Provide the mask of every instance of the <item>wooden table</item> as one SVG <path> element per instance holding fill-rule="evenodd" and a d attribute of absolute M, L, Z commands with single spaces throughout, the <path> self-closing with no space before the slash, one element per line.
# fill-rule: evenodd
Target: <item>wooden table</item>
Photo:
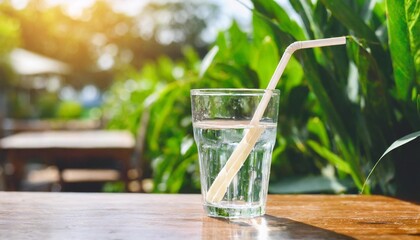
<path fill-rule="evenodd" d="M 19 119 L 5 118 L 4 120 L 0 119 L 0 132 L 3 131 L 6 135 L 10 135 L 22 132 L 37 132 L 55 130 L 98 130 L 101 126 L 101 120 L 91 120 L 87 119 L 79 120 L 78 119 L 72 120 L 73 119 L 67 120 L 52 120 L 30 119 L 31 120 Z"/>
<path fill-rule="evenodd" d="M 129 166 L 129 162 L 132 156 L 135 144 L 135 140 L 129 132 L 123 131 L 115 131 L 96 130 L 92 131 L 55 131 L 33 132 L 24 132 L 9 136 L 0 140 L 0 149 L 6 153 L 6 160 L 13 165 L 14 170 L 9 190 L 18 190 L 24 173 L 24 164 L 32 159 L 37 158 L 54 163 L 58 158 L 62 161 L 89 161 L 89 159 L 105 158 L 111 158 L 121 162 L 122 168 L 121 172 L 122 178 L 126 183 L 128 182 L 127 171 Z"/>
<path fill-rule="evenodd" d="M 173 195 L 84 193 L 34 193 L 0 192 L 0 239 L 355 239 L 409 239 L 420 238 L 420 205 L 382 196 L 338 195 L 269 195 L 266 215 L 260 218 L 236 220 L 226 220 L 207 217 L 202 209 L 200 195 Z"/>

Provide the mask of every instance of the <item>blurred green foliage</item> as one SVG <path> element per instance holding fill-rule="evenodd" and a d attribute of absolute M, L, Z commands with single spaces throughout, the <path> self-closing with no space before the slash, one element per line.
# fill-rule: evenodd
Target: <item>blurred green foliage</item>
<path fill-rule="evenodd" d="M 70 107 L 69 103 L 60 103 L 60 87 L 70 86 L 78 91 L 88 84 L 94 85 L 101 91 L 105 91 L 113 81 L 115 70 L 123 71 L 127 68 L 137 69 L 162 55 L 172 59 L 182 58 L 182 46 L 191 44 L 202 57 L 206 52 L 209 44 L 206 33 L 210 24 L 219 20 L 220 12 L 219 5 L 212 2 L 180 1 L 151 1 L 144 5 L 138 13 L 132 12 L 128 14 L 118 9 L 119 1 L 89 1 L 84 8 L 78 9 L 81 5 L 70 2 L 53 2 L 44 0 L 18 1 L 5 0 L 0 3 L 0 123 L 3 118 L 24 118 L 29 119 L 58 117 L 67 118 L 80 115 L 74 105 Z M 60 77 L 60 82 L 56 89 L 46 89 L 48 85 L 34 87 L 35 78 L 47 80 L 52 73 L 24 76 L 16 75 L 10 64 L 9 53 L 17 47 L 64 62 L 70 66 L 71 71 Z M 83 109 L 82 118 L 97 118 L 101 115 L 100 111 L 93 109 Z"/>
<path fill-rule="evenodd" d="M 193 46 L 204 56 L 208 43 L 202 38 L 209 24 L 218 19 L 220 12 L 217 5 L 211 2 L 202 2 L 198 3 L 194 0 L 161 2 L 151 1 L 137 14 L 130 16 L 114 9 L 113 5 L 120 4 L 115 1 L 93 1 L 91 6 L 85 9 L 76 17 L 69 14 L 65 6 L 74 4 L 72 3 L 51 4 L 44 0 L 37 0 L 27 1 L 26 7 L 22 9 L 14 9 L 12 0 L 0 1 L 0 56 L 6 51 L 10 50 L 19 45 L 21 48 L 62 61 L 70 65 L 73 71 L 66 79 L 68 84 L 80 88 L 88 81 L 105 90 L 113 80 L 113 70 L 123 68 L 127 65 L 132 65 L 138 68 L 148 61 L 154 59 L 161 55 L 166 55 L 174 59 L 182 57 L 181 47 L 188 43 Z M 112 64 L 105 69 L 101 69 L 98 59 L 112 57 Z"/>
<path fill-rule="evenodd" d="M 20 27 L 19 22 L 12 18 L 7 16 L 2 13 L 0 13 L 0 44 L 2 47 L 0 50 L 0 56 L 5 54 L 9 52 L 11 50 L 19 45 L 20 41 L 20 37 L 19 35 L 20 31 Z"/>
<path fill-rule="evenodd" d="M 61 108 L 60 112 L 66 111 L 64 110 L 56 94 L 47 92 L 39 96 L 37 100 L 35 105 L 36 105 L 39 111 L 39 118 L 44 118 L 42 119 L 48 118 L 52 118 L 56 117 L 57 109 L 58 106 L 61 106 L 62 110 Z M 61 114 L 63 113 L 58 113 Z"/>
<path fill-rule="evenodd" d="M 9 63 L 8 55 L 10 51 L 11 51 L 20 44 L 20 27 L 19 22 L 12 18 L 5 15 L 0 12 L 0 47 L 1 45 L 0 52 L 0 87 L 4 88 L 4 87 L 8 85 L 15 80 L 15 76 L 13 72 Z"/>
<path fill-rule="evenodd" d="M 79 102 L 75 101 L 62 101 L 58 106 L 56 112 L 56 117 L 60 119 L 75 119 L 80 118 L 80 117 L 82 114 L 83 108 Z"/>
<path fill-rule="evenodd" d="M 416 106 L 419 96 L 419 49 L 417 39 L 419 35 L 419 6 L 414 0 L 394 1 L 357 1 L 299 0 L 290 2 L 293 8 L 301 18 L 302 24 L 297 23 L 282 6 L 273 1 L 253 0 L 253 30 L 250 34 L 243 31 L 234 22 L 228 30 L 220 32 L 211 50 L 199 67 L 200 61 L 193 53 L 187 52 L 184 59 L 174 62 L 164 57 L 153 63 L 147 64 L 142 70 L 126 69 L 119 74 L 120 81 L 116 82 L 109 92 L 105 111 L 110 119 L 110 127 L 130 129 L 134 133 L 142 129 L 146 134 L 142 160 L 151 164 L 156 192 L 198 191 L 198 159 L 192 135 L 189 89 L 209 87 L 265 88 L 285 48 L 293 41 L 346 35 L 348 39 L 347 47 L 341 46 L 317 49 L 300 50 L 293 55 L 277 87 L 282 91 L 277 142 L 273 155 L 271 182 L 276 183 L 288 178 L 288 186 L 294 186 L 297 193 L 303 181 L 320 181 L 322 192 L 354 192 L 361 189 L 363 181 L 373 164 L 393 141 L 406 134 L 420 129 L 420 122 Z M 419 149 L 412 148 L 405 151 L 402 156 L 392 156 L 393 161 L 387 161 L 382 164 L 366 192 L 374 191 L 395 195 L 408 193 L 403 188 L 413 189 L 418 185 L 418 177 L 410 183 L 400 181 L 398 171 L 408 171 L 398 167 L 402 160 L 396 159 L 413 159 L 409 168 L 419 166 Z M 344 184 L 339 189 L 330 185 L 337 182 Z M 270 191 L 285 192 L 272 187 Z"/>
<path fill-rule="evenodd" d="M 185 48 L 184 53 L 185 59 L 181 61 L 173 61 L 166 57 L 159 58 L 157 62 L 146 64 L 140 71 L 130 68 L 121 71 L 120 80 L 113 85 L 105 99 L 104 117 L 108 120 L 110 128 L 121 128 L 128 129 L 137 135 L 137 129 L 147 129 L 144 143 L 136 143 L 144 145 L 141 159 L 145 161 L 152 167 L 156 192 L 167 192 L 190 191 L 198 189 L 199 184 L 197 166 L 197 155 L 192 136 L 190 109 L 189 90 L 194 83 L 200 81 L 197 77 L 200 60 L 197 54 L 190 48 Z"/>

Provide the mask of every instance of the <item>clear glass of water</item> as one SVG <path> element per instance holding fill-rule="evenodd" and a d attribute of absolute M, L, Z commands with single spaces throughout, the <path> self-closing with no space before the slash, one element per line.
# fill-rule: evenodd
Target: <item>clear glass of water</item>
<path fill-rule="evenodd" d="M 191 92 L 192 112 L 194 135 L 195 141 L 198 147 L 200 168 L 201 186 L 204 208 L 209 216 L 227 218 L 247 218 L 265 215 L 265 210 L 272 153 L 276 138 L 279 102 L 280 94 L 279 90 L 247 89 L 193 89 Z M 215 203 L 206 201 L 206 195 L 210 187 L 223 167 L 250 127 L 250 122 L 258 105 L 266 91 L 270 91 L 271 98 L 258 126 L 264 129 L 248 157 L 228 187 L 227 191 L 220 202 Z"/>

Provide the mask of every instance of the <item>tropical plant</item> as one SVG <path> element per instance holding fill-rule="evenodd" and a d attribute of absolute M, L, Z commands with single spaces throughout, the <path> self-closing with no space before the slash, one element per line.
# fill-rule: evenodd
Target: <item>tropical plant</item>
<path fill-rule="evenodd" d="M 190 111 L 189 90 L 194 82 L 198 81 L 197 76 L 199 64 L 199 59 L 197 55 L 190 47 L 184 50 L 185 60 L 176 62 L 166 57 L 161 57 L 155 62 L 148 63 L 139 71 L 129 67 L 121 71 L 120 80 L 115 83 L 109 91 L 105 101 L 105 109 L 104 114 L 109 121 L 109 128 L 121 128 L 131 130 L 138 138 L 137 144 L 140 144 L 142 167 L 150 165 L 153 172 L 155 192 L 167 192 L 190 191 L 197 188 L 198 180 L 195 165 L 197 154 L 192 139 L 192 135 Z M 147 176 L 147 172 L 142 174 Z"/>
<path fill-rule="evenodd" d="M 343 35 L 350 35 L 347 51 L 340 47 L 301 51 L 295 55 L 301 62 L 304 74 L 302 83 L 291 89 L 285 89 L 288 79 L 284 78 L 279 86 L 283 93 L 284 113 L 288 123 L 301 121 L 302 125 L 294 124 L 290 127 L 287 123 L 280 123 L 281 134 L 286 137 L 289 146 L 320 161 L 326 161 L 336 167 L 339 179 L 349 175 L 359 190 L 367 170 L 393 140 L 420 127 L 415 108 L 418 97 L 419 79 L 416 70 L 419 48 L 415 46 L 418 33 L 418 6 L 414 1 L 386 2 L 369 1 L 365 3 L 358 1 L 292 1 L 292 5 L 303 21 L 302 28 L 292 20 L 284 9 L 273 1 L 253 1 L 254 23 L 253 41 L 262 41 L 260 36 L 272 38 L 280 54 L 292 41 Z M 381 168 L 384 173 L 380 174 L 382 191 L 395 194 L 394 186 L 390 182 L 393 178 L 393 168 Z M 293 117 L 293 112 L 288 113 L 288 106 L 292 109 L 301 109 L 299 103 L 309 104 L 316 97 L 313 107 L 305 107 L 306 116 Z M 276 58 L 278 53 L 272 50 L 263 53 L 264 58 Z M 280 158 L 290 159 L 290 152 L 286 151 Z M 288 134 L 289 129 L 295 129 L 296 133 Z M 404 55 L 397 51 L 404 48 Z M 392 12 L 386 20 L 386 12 Z M 394 39 L 402 39 L 397 44 Z M 264 74 L 258 74 L 260 79 Z"/>
<path fill-rule="evenodd" d="M 345 35 L 348 40 L 347 47 L 335 47 L 297 51 L 290 61 L 278 86 L 282 93 L 277 144 L 274 149 L 270 192 L 285 192 L 281 185 L 275 185 L 288 177 L 294 177 L 286 182 L 290 185 L 320 181 L 323 186 L 316 189 L 321 192 L 348 192 L 360 190 L 368 172 L 376 161 L 393 141 L 406 134 L 420 130 L 420 121 L 416 105 L 420 100 L 419 59 L 419 4 L 415 1 L 366 1 L 350 0 L 346 1 L 308 0 L 290 1 L 292 7 L 299 17 L 300 23 L 296 22 L 284 8 L 274 1 L 253 0 L 253 30 L 250 34 L 243 31 L 234 22 L 228 31 L 220 32 L 211 51 L 203 61 L 201 70 L 182 63 L 183 75 L 180 79 L 173 77 L 180 65 L 167 60 L 167 66 L 162 69 L 162 63 L 150 65 L 137 74 L 137 81 L 117 82 L 111 91 L 113 107 L 107 110 L 121 112 L 113 115 L 114 120 L 127 121 L 126 126 L 135 131 L 145 108 L 151 112 L 146 137 L 148 145 L 144 152 L 150 157 L 157 191 L 172 192 L 195 189 L 190 183 L 197 177 L 197 162 L 190 123 L 189 89 L 197 87 L 230 87 L 265 88 L 285 48 L 294 41 Z M 398 181 L 398 164 L 402 162 L 395 159 L 412 157 L 411 163 L 419 167 L 418 149 L 410 148 L 403 157 L 394 155 L 394 161 L 385 161 L 378 169 L 366 192 L 373 190 L 389 194 L 409 194 Z M 139 86 L 144 84 L 149 86 L 148 91 L 130 87 L 134 82 Z M 332 184 L 340 184 L 339 188 L 324 187 Z M 416 182 L 412 182 L 406 189 L 412 189 Z M 128 98 L 123 104 L 119 98 Z M 195 58 L 194 65 L 199 62 Z"/>

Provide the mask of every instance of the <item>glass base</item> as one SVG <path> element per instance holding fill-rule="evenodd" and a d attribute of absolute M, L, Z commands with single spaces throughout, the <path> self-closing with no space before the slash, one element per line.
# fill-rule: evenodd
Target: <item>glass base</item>
<path fill-rule="evenodd" d="M 265 207 L 261 206 L 244 206 L 238 207 L 220 206 L 208 205 L 204 205 L 204 209 L 207 213 L 208 216 L 213 217 L 229 219 L 248 218 L 252 218 L 261 216 L 265 214 Z"/>

